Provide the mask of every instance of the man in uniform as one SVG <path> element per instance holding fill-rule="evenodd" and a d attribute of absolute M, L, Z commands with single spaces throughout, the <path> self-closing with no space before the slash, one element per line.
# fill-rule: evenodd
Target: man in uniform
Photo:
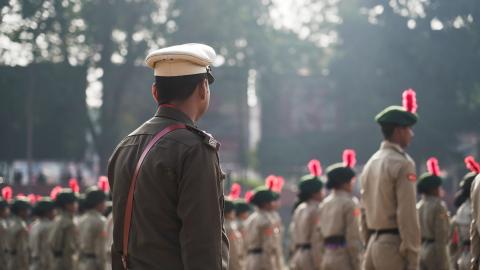
<path fill-rule="evenodd" d="M 376 116 L 376 120 L 380 125 L 385 139 L 382 143 L 380 148 L 370 159 L 365 166 L 361 178 L 361 197 L 363 210 L 362 215 L 362 230 L 366 236 L 368 242 L 364 264 L 364 269 L 417 269 L 419 265 L 420 231 L 418 216 L 416 208 L 416 175 L 414 162 L 404 150 L 410 143 L 413 136 L 412 126 L 417 122 L 415 92 L 410 89 L 404 92 L 404 106 L 390 106 Z"/>
<path fill-rule="evenodd" d="M 64 188 L 58 193 L 54 199 L 54 201 L 59 211 L 52 224 L 51 227 L 48 238 L 48 244 L 53 257 L 51 270 L 76 269 L 76 265 L 78 249 L 78 228 L 74 221 L 74 216 L 78 209 L 78 204 L 76 194 L 69 188 Z"/>
<path fill-rule="evenodd" d="M 155 81 L 152 87 L 152 94 L 159 107 L 154 117 L 146 122 L 124 139 L 115 150 L 109 162 L 108 177 L 113 196 L 113 207 L 114 227 L 112 253 L 112 269 L 206 269 L 210 270 L 226 268 L 228 263 L 228 241 L 223 228 L 223 182 L 225 177 L 220 168 L 218 154 L 219 143 L 210 135 L 196 127 L 196 122 L 202 117 L 209 107 L 210 93 L 209 85 L 214 81 L 210 68 L 216 56 L 215 51 L 209 46 L 202 44 L 186 44 L 164 48 L 150 53 L 146 59 L 147 65 L 154 69 Z"/>
<path fill-rule="evenodd" d="M 105 270 L 107 258 L 106 257 L 105 243 L 107 239 L 106 224 L 106 219 L 103 215 L 106 208 L 106 195 L 103 190 L 98 189 L 97 187 L 93 186 L 87 190 L 85 198 L 85 212 L 79 219 L 78 225 L 79 231 L 79 257 L 78 270 Z"/>
<path fill-rule="evenodd" d="M 29 249 L 27 220 L 29 216 L 31 207 L 29 200 L 25 197 L 19 196 L 12 202 L 11 209 L 12 215 L 9 226 L 8 231 L 9 238 L 8 243 L 10 257 L 9 260 L 9 267 L 6 269 L 13 270 L 28 270 L 29 264 Z"/>
<path fill-rule="evenodd" d="M 31 225 L 29 241 L 31 254 L 31 258 L 32 262 L 30 266 L 30 270 L 38 270 L 49 269 L 52 261 L 52 255 L 49 249 L 47 240 L 50 228 L 53 220 L 55 216 L 54 210 L 55 206 L 53 202 L 50 198 L 43 198 L 36 202 L 33 208 L 32 214 L 38 218 Z"/>
<path fill-rule="evenodd" d="M 8 229 L 7 219 L 9 215 L 10 211 L 9 212 L 8 202 L 1 197 L 3 196 L 0 196 L 0 265 L 7 265 L 8 252 L 7 239 L 7 227 Z"/>
<path fill-rule="evenodd" d="M 471 257 L 470 270 L 476 270 L 480 269 L 480 216 L 480 166 L 475 161 L 474 170 L 477 175 L 474 180 L 472 184 L 472 188 L 470 196 L 472 211 L 472 220 L 470 229 L 471 253 Z"/>

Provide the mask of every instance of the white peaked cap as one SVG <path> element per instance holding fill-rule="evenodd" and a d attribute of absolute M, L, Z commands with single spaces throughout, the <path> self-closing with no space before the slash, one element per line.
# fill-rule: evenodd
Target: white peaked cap
<path fill-rule="evenodd" d="M 216 57 L 216 54 L 213 48 L 205 44 L 193 43 L 189 43 L 187 44 L 177 45 L 164 48 L 153 51 L 148 54 L 145 60 L 145 63 L 154 70 L 154 75 L 168 77 L 181 76 L 207 73 L 209 67 L 214 61 Z"/>

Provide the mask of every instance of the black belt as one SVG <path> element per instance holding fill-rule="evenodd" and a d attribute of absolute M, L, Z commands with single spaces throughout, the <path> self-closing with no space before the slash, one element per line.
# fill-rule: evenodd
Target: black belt
<path fill-rule="evenodd" d="M 297 249 L 306 250 L 310 250 L 311 248 L 311 244 L 309 243 L 305 243 L 303 244 L 299 244 L 295 245 L 296 250 Z"/>
<path fill-rule="evenodd" d="M 53 251 L 53 255 L 56 259 L 57 258 L 63 257 L 63 251 Z"/>
<path fill-rule="evenodd" d="M 92 253 L 81 253 L 80 257 L 82 258 L 95 259 L 97 257 L 96 254 Z"/>
<path fill-rule="evenodd" d="M 422 238 L 422 243 L 431 244 L 435 242 L 435 240 L 434 239 L 426 238 Z"/>
<path fill-rule="evenodd" d="M 248 250 L 248 254 L 260 254 L 264 251 L 263 250 L 262 248 L 253 248 L 255 249 L 250 249 Z"/>
<path fill-rule="evenodd" d="M 346 243 L 346 241 L 345 236 L 341 235 L 338 235 L 334 236 L 330 236 L 325 238 L 324 241 L 325 245 L 345 245 Z"/>
<path fill-rule="evenodd" d="M 18 253 L 17 252 L 16 250 L 11 250 L 6 252 L 13 256 L 14 256 Z"/>
<path fill-rule="evenodd" d="M 396 228 L 394 229 L 384 229 L 374 230 L 370 230 L 371 234 L 377 235 L 378 237 L 378 235 L 387 234 L 391 234 L 398 235 L 400 234 L 398 229 Z"/>

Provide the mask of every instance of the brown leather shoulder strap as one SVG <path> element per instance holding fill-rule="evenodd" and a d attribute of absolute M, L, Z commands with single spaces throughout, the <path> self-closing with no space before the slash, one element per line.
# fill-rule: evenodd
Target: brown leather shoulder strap
<path fill-rule="evenodd" d="M 174 130 L 187 128 L 185 124 L 172 124 L 159 132 L 151 139 L 143 151 L 136 165 L 135 170 L 132 177 L 129 189 L 127 201 L 125 211 L 123 229 L 123 243 L 122 262 L 125 270 L 127 269 L 128 263 L 128 251 L 129 235 L 130 231 L 131 221 L 133 210 L 134 194 L 138 178 L 143 162 L 150 151 L 157 142 L 163 137 Z"/>

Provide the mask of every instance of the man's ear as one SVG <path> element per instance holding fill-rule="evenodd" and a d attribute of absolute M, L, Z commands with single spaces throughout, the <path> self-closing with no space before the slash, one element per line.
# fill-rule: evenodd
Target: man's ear
<path fill-rule="evenodd" d="M 153 83 L 151 88 L 151 92 L 153 97 L 157 104 L 158 104 L 158 93 L 156 89 L 155 83 Z"/>
<path fill-rule="evenodd" d="M 206 99 L 208 95 L 208 82 L 205 78 L 202 82 L 197 85 L 197 88 L 199 96 L 201 99 L 202 100 Z"/>

